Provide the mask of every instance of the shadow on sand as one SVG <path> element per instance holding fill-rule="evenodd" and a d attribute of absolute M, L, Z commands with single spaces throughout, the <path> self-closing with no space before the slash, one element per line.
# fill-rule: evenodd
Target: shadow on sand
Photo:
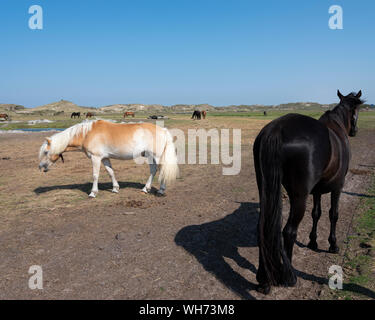
<path fill-rule="evenodd" d="M 375 196 L 374 195 L 370 195 L 361 193 L 357 193 L 344 191 L 342 193 L 352 196 L 367 198 L 375 198 Z"/>
<path fill-rule="evenodd" d="M 58 185 L 43 187 L 39 187 L 33 190 L 35 194 L 40 194 L 48 192 L 55 190 L 70 190 L 77 189 L 83 192 L 88 194 L 91 192 L 92 184 L 92 183 L 87 182 L 89 183 L 79 184 Z M 144 184 L 137 183 L 131 182 L 118 182 L 120 186 L 120 189 L 127 188 L 142 189 L 144 186 Z M 108 183 L 99 183 L 98 185 L 99 191 L 102 191 L 106 190 L 111 191 L 112 189 L 112 183 L 110 182 Z"/>
<path fill-rule="evenodd" d="M 240 203 L 240 207 L 233 212 L 222 219 L 199 225 L 193 225 L 185 227 L 178 232 L 175 237 L 176 244 L 182 247 L 196 258 L 199 263 L 201 263 L 205 270 L 211 273 L 227 287 L 243 299 L 256 299 L 249 293 L 256 288 L 256 284 L 250 282 L 236 271 L 226 262 L 224 258 L 232 259 L 241 268 L 247 269 L 255 274 L 257 270 L 253 263 L 241 256 L 238 251 L 239 247 L 257 247 L 257 235 L 258 213 L 259 203 Z M 344 290 L 359 293 L 371 298 L 375 298 L 375 293 L 367 288 L 358 285 L 350 284 L 344 284 Z M 298 277 L 303 279 L 325 285 L 328 285 L 328 278 L 320 277 L 297 270 L 295 270 Z M 303 243 L 297 242 L 297 246 L 306 247 Z M 327 252 L 321 249 L 320 252 Z"/>
<path fill-rule="evenodd" d="M 222 219 L 200 225 L 194 225 L 185 227 L 178 232 L 175 238 L 176 244 L 183 247 L 187 251 L 193 255 L 203 265 L 204 269 L 212 273 L 225 285 L 244 299 L 255 299 L 248 291 L 256 289 L 256 284 L 250 282 L 235 271 L 231 267 L 223 258 L 229 258 L 236 262 L 241 267 L 256 273 L 255 266 L 239 254 L 238 247 L 253 247 L 257 246 L 257 241 L 258 203 L 241 203 L 240 207 L 231 214 Z"/>

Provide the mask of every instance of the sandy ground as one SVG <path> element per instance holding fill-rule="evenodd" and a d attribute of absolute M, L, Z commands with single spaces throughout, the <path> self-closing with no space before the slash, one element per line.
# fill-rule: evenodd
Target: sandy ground
<path fill-rule="evenodd" d="M 148 175 L 148 165 L 139 166 L 132 161 L 112 161 L 121 188 L 119 194 L 112 194 L 110 179 L 102 167 L 99 187 L 100 191 L 96 199 L 88 199 L 92 178 L 91 162 L 81 153 L 70 153 L 65 156 L 65 164 L 59 163 L 47 174 L 39 173 L 37 154 L 46 133 L 20 134 L 0 134 L 0 299 L 316 299 L 327 287 L 328 267 L 333 264 L 340 264 L 345 250 L 344 240 L 351 227 L 352 219 L 357 211 L 360 194 L 365 192 L 375 163 L 375 142 L 372 131 L 361 130 L 357 137 L 351 139 L 353 158 L 340 204 L 340 216 L 337 228 L 338 243 L 341 249 L 340 255 L 327 254 L 329 229 L 328 209 L 329 197 L 323 196 L 323 214 L 318 226 L 318 242 L 321 252 L 314 252 L 306 248 L 311 227 L 311 198 L 303 221 L 300 225 L 293 263 L 299 276 L 296 288 L 274 288 L 269 296 L 263 296 L 255 291 L 258 256 L 256 229 L 258 214 L 258 197 L 252 158 L 251 143 L 265 121 L 232 119 L 230 125 L 223 120 L 214 123 L 209 121 L 193 122 L 188 126 L 243 128 L 241 174 L 234 176 L 222 176 L 222 165 L 180 165 L 181 177 L 167 192 L 167 196 L 160 198 L 152 194 L 146 195 L 140 192 Z M 43 267 L 44 290 L 28 289 L 29 269 L 30 265 L 39 265 Z M 285 198 L 283 213 L 287 217 L 288 203 Z"/>

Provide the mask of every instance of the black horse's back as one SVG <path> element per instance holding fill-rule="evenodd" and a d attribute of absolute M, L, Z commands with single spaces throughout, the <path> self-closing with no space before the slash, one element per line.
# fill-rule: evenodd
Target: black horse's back
<path fill-rule="evenodd" d="M 263 128 L 257 139 L 257 143 L 260 149 L 264 145 L 263 151 L 269 143 L 270 136 L 277 137 L 280 141 L 281 146 L 278 165 L 280 165 L 283 175 L 282 183 L 287 191 L 303 192 L 309 194 L 320 179 L 322 173 L 329 162 L 331 149 L 328 128 L 320 122 L 310 117 L 299 114 L 288 114 L 273 121 Z"/>
<path fill-rule="evenodd" d="M 348 168 L 350 157 L 348 135 L 355 136 L 359 105 L 362 104 L 361 91 L 344 96 L 338 91 L 340 102 L 332 111 L 328 111 L 318 120 L 299 114 L 289 114 L 273 121 L 263 128 L 254 142 L 253 151 L 255 169 L 260 201 L 260 215 L 258 225 L 259 264 L 257 277 L 260 292 L 268 293 L 272 285 L 293 286 L 297 280 L 292 267 L 292 259 L 293 247 L 296 240 L 298 226 L 304 216 L 307 198 L 310 193 L 314 194 L 313 225 L 308 246 L 313 250 L 317 249 L 316 234 L 317 223 L 321 214 L 321 194 L 331 192 L 331 207 L 329 215 L 331 224 L 329 240 L 330 245 L 329 252 L 338 253 L 335 233 L 338 214 L 338 202 Z M 290 212 L 288 220 L 282 232 L 282 212 L 281 189 L 283 184 L 288 194 L 290 202 Z"/>

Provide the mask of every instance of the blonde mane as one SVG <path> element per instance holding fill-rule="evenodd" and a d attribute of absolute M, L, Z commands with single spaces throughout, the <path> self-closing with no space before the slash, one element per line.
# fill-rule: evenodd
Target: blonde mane
<path fill-rule="evenodd" d="M 61 132 L 55 134 L 48 138 L 51 140 L 50 150 L 49 150 L 51 154 L 59 154 L 63 152 L 67 147 L 71 141 L 74 137 L 81 134 L 84 136 L 92 129 L 92 124 L 98 120 L 88 121 L 90 120 L 86 120 L 81 123 L 72 126 Z M 43 156 L 43 154 L 47 145 L 47 141 L 45 141 L 41 147 L 39 157 Z"/>

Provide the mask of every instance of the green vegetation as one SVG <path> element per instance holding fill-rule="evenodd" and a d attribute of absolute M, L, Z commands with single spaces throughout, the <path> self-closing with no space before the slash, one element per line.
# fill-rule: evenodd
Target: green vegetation
<path fill-rule="evenodd" d="M 267 110 L 267 114 L 265 117 L 263 111 L 247 112 L 210 112 L 209 115 L 211 117 L 239 117 L 258 118 L 268 120 L 272 120 L 279 117 L 289 113 L 297 113 L 306 115 L 317 119 L 318 118 L 324 113 L 324 111 L 318 112 L 320 111 L 315 111 L 295 110 L 269 110 L 268 112 Z"/>
<path fill-rule="evenodd" d="M 350 300 L 355 299 L 364 299 L 375 298 L 375 222 L 375 180 L 373 175 L 373 182 L 371 187 L 368 191 L 366 195 L 362 196 L 360 208 L 361 214 L 354 219 L 354 234 L 347 238 L 348 248 L 344 257 L 344 263 L 343 267 L 344 273 L 344 283 L 343 290 L 330 291 L 334 298 Z"/>
<path fill-rule="evenodd" d="M 366 129 L 375 129 L 375 112 L 361 112 L 359 116 L 358 125 L 361 130 L 361 128 Z"/>
<path fill-rule="evenodd" d="M 17 114 L 12 116 L 12 120 L 20 122 L 4 123 L 0 121 L 0 130 L 13 130 L 27 128 L 67 128 L 84 120 L 86 118 L 76 119 L 70 119 L 70 114 L 49 115 L 47 112 L 40 115 L 24 114 Z M 214 111 L 208 112 L 207 119 L 214 123 L 216 121 L 222 120 L 226 118 L 231 118 L 231 120 L 242 121 L 249 119 L 267 120 L 269 121 L 289 113 L 298 113 L 318 119 L 326 111 L 320 108 L 315 110 L 267 110 L 267 114 L 265 117 L 262 111 L 256 111 L 234 112 L 236 111 L 220 112 Z M 165 126 L 170 127 L 192 123 L 191 117 L 190 113 L 161 113 L 156 112 L 155 114 L 163 114 L 170 118 L 165 120 Z M 369 111 L 360 112 L 358 127 L 365 129 L 375 129 L 375 112 Z M 111 119 L 119 122 L 125 120 L 122 113 L 97 113 L 93 119 Z M 136 112 L 136 118 L 126 118 L 126 121 L 145 121 L 153 113 L 145 112 Z M 42 119 L 52 120 L 54 122 L 48 123 L 40 123 L 32 125 L 28 124 L 28 121 Z"/>

